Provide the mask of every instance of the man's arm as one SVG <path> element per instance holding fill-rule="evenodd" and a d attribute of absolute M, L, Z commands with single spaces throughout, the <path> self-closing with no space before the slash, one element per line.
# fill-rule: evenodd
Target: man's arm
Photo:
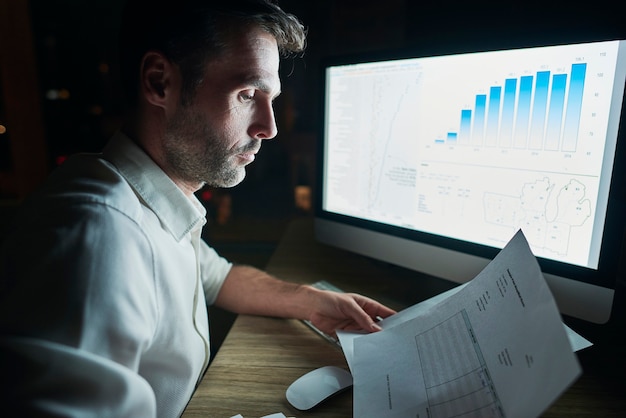
<path fill-rule="evenodd" d="M 310 286 L 281 281 L 258 269 L 247 266 L 233 266 L 219 293 L 215 305 L 236 313 L 260 315 L 310 320 L 318 329 L 329 334 L 334 333 L 337 329 L 350 330 L 365 330 L 370 332 L 379 331 L 380 327 L 375 323 L 378 317 L 384 318 L 396 312 L 372 299 L 356 294 L 331 292 L 317 289 Z"/>

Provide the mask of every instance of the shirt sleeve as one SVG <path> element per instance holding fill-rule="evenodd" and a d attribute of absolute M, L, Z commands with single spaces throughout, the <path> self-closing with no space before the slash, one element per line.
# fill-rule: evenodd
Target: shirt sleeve
<path fill-rule="evenodd" d="M 112 361 L 85 351 L 43 340 L 5 336 L 0 338 L 0 363 L 2 387 L 2 411 L 10 416 L 65 417 L 73 417 L 80 418 L 93 415 L 94 411 L 98 411 L 97 416 L 107 418 L 156 417 L 156 401 L 150 385 L 139 375 Z M 28 379 L 15 377 L 28 375 Z"/>
<path fill-rule="evenodd" d="M 113 208 L 97 204 L 50 206 L 46 208 L 46 218 L 33 221 L 21 234 L 13 239 L 5 256 L 0 308 L 0 334 L 2 338 L 2 362 L 11 366 L 12 373 L 2 373 L 16 392 L 14 406 L 19 409 L 41 411 L 43 416 L 155 416 L 154 394 L 149 384 L 137 373 L 141 356 L 153 339 L 158 315 L 153 274 L 154 262 L 150 244 L 135 221 Z M 136 408 L 147 408 L 138 414 Z M 28 413 L 15 416 L 35 416 Z"/>
<path fill-rule="evenodd" d="M 200 240 L 200 265 L 203 287 L 207 304 L 212 305 L 215 301 L 220 290 L 233 264 L 219 255 L 213 248 L 208 246 L 203 240 Z"/>

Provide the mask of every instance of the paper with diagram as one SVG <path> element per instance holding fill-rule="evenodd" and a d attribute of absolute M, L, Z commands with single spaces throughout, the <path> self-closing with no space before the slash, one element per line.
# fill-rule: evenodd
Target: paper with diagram
<path fill-rule="evenodd" d="M 410 417 L 530 417 L 540 415 L 582 372 L 571 347 L 554 300 L 521 230 L 482 272 L 457 292 L 430 307 L 425 313 L 390 327 L 382 321 L 383 332 L 364 335 L 351 339 L 353 346 L 349 361 L 354 380 L 354 416 L 359 418 Z"/>

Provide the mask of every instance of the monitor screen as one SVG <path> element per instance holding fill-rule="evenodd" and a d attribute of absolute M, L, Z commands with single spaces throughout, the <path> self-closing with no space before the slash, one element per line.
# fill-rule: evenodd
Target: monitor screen
<path fill-rule="evenodd" d="M 623 100 L 626 75 L 626 40 L 601 41 L 422 56 L 337 57 L 324 62 L 323 124 L 316 205 L 316 233 L 320 241 L 459 283 L 472 279 L 519 229 L 523 230 L 563 313 L 599 323 L 609 320 L 624 231 L 624 105 Z"/>

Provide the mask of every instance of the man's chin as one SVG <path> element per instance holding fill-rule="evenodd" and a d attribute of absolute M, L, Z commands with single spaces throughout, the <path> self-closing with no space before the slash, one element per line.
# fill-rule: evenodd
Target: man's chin
<path fill-rule="evenodd" d="M 238 185 L 245 179 L 246 173 L 245 168 L 241 166 L 241 168 L 232 173 L 229 177 L 219 179 L 212 184 L 208 183 L 214 187 L 225 188 L 230 188 L 234 187 Z"/>

